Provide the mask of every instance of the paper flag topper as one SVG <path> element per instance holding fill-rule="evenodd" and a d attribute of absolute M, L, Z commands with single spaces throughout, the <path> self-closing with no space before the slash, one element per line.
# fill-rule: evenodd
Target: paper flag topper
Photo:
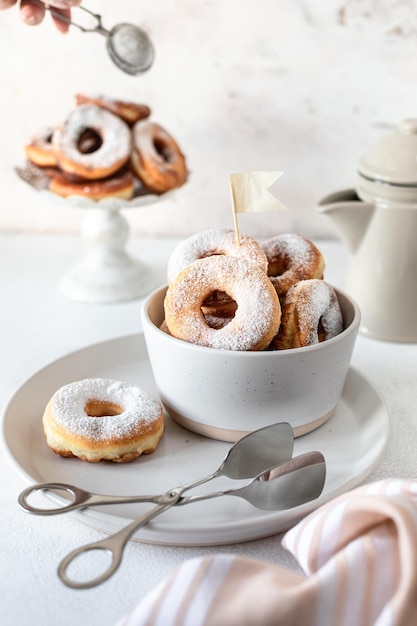
<path fill-rule="evenodd" d="M 230 181 L 233 203 L 233 209 L 235 213 L 260 212 L 287 210 L 289 209 L 277 199 L 270 190 L 270 187 L 282 176 L 283 172 L 277 171 L 257 171 L 253 172 L 230 174 Z"/>

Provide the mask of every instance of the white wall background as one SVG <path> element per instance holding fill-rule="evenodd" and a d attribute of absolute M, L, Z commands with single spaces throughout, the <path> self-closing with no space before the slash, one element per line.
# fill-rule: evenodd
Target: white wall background
<path fill-rule="evenodd" d="M 166 127 L 178 140 L 188 158 L 191 175 L 189 182 L 171 197 L 153 206 L 124 212 L 134 232 L 143 235 L 187 235 L 207 227 L 232 226 L 228 173 L 249 170 L 285 170 L 280 183 L 281 199 L 291 210 L 287 213 L 240 215 L 240 231 L 259 236 L 287 230 L 297 230 L 308 236 L 336 234 L 330 222 L 314 210 L 319 199 L 333 190 L 354 185 L 357 159 L 392 126 L 405 117 L 417 117 L 417 3 L 412 0 L 206 0 L 119 0 L 85 0 L 85 6 L 102 14 L 105 27 L 123 21 L 132 21 L 147 29 L 156 47 L 156 61 L 150 72 L 135 78 L 120 72 L 107 57 L 103 37 L 73 30 L 66 36 L 59 35 L 47 20 L 42 26 L 30 28 L 20 23 L 15 9 L 0 12 L 0 230 L 51 231 L 77 231 L 86 212 L 53 204 L 19 180 L 12 169 L 24 162 L 23 145 L 32 134 L 46 124 L 58 122 L 72 109 L 75 92 L 99 92 L 116 97 L 136 100 L 151 105 L 153 119 Z"/>

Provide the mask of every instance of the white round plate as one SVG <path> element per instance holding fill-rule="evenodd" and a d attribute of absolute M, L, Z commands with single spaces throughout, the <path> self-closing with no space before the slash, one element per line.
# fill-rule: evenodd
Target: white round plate
<path fill-rule="evenodd" d="M 176 486 L 211 473 L 219 466 L 231 444 L 208 439 L 188 431 L 166 417 L 166 431 L 156 452 L 126 464 L 106 462 L 91 464 L 75 459 L 57 457 L 48 447 L 42 429 L 41 419 L 44 408 L 54 391 L 64 384 L 88 377 L 109 377 L 138 384 L 156 398 L 158 397 L 147 354 L 144 338 L 142 334 L 117 338 L 90 346 L 69 354 L 45 367 L 25 382 L 12 397 L 4 411 L 2 436 L 5 449 L 17 471 L 31 484 L 41 482 L 66 482 L 101 494 L 160 494 Z M 295 440 L 294 455 L 317 449 L 325 455 L 327 470 L 325 487 L 319 499 L 292 509 L 276 512 L 260 511 L 241 498 L 227 496 L 170 509 L 137 532 L 133 539 L 161 544 L 178 545 L 217 545 L 261 538 L 286 530 L 321 504 L 362 482 L 372 471 L 380 460 L 389 436 L 389 416 L 384 402 L 378 392 L 354 369 L 350 368 L 341 400 L 332 418 L 316 431 Z M 113 505 L 71 513 L 84 523 L 106 532 L 115 532 L 148 509 L 152 504 L 129 504 L 121 506 Z M 203 486 L 206 491 L 217 490 L 225 479 L 220 478 Z"/>

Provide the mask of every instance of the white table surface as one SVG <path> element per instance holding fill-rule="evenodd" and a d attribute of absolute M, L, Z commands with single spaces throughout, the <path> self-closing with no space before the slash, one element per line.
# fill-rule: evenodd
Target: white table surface
<path fill-rule="evenodd" d="M 295 567 L 293 560 L 280 546 L 280 536 L 222 547 L 184 548 L 130 542 L 120 569 L 109 581 L 91 590 L 72 590 L 63 585 L 57 577 L 56 568 L 62 557 L 78 546 L 102 538 L 104 534 L 67 515 L 44 518 L 24 513 L 17 505 L 17 496 L 27 485 L 2 450 L 0 457 L 0 587 L 1 591 L 0 622 L 3 626 L 97 624 L 109 626 L 132 608 L 146 593 L 178 564 L 187 558 L 217 552 L 232 552 Z M 99 341 L 140 331 L 140 300 L 109 305 L 83 304 L 68 300 L 59 293 L 58 284 L 60 277 L 83 253 L 83 243 L 77 236 L 18 234 L 0 234 L 0 345 L 2 356 L 0 368 L 0 400 L 2 412 L 8 400 L 21 384 L 41 367 L 74 350 Z M 391 441 L 380 463 L 366 481 L 390 477 L 416 478 L 417 410 L 417 345 L 378 341 L 359 335 L 351 363 L 383 394 L 392 418 Z M 129 252 L 157 267 L 163 283 L 167 260 L 176 240 L 135 239 L 129 242 Z M 326 279 L 343 289 L 348 255 L 340 243 L 317 241 L 327 261 Z"/>

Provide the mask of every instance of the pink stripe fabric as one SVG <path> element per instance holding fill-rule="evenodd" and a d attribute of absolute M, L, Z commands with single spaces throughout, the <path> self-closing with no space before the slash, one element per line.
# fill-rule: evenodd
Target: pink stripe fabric
<path fill-rule="evenodd" d="M 133 612 L 118 622 L 117 626 L 281 626 L 411 626 L 417 623 L 417 481 L 391 479 L 360 487 L 327 503 L 301 521 L 284 536 L 283 544 L 297 559 L 304 574 L 294 573 L 279 566 L 233 555 L 219 555 L 186 561 L 140 602 Z"/>

